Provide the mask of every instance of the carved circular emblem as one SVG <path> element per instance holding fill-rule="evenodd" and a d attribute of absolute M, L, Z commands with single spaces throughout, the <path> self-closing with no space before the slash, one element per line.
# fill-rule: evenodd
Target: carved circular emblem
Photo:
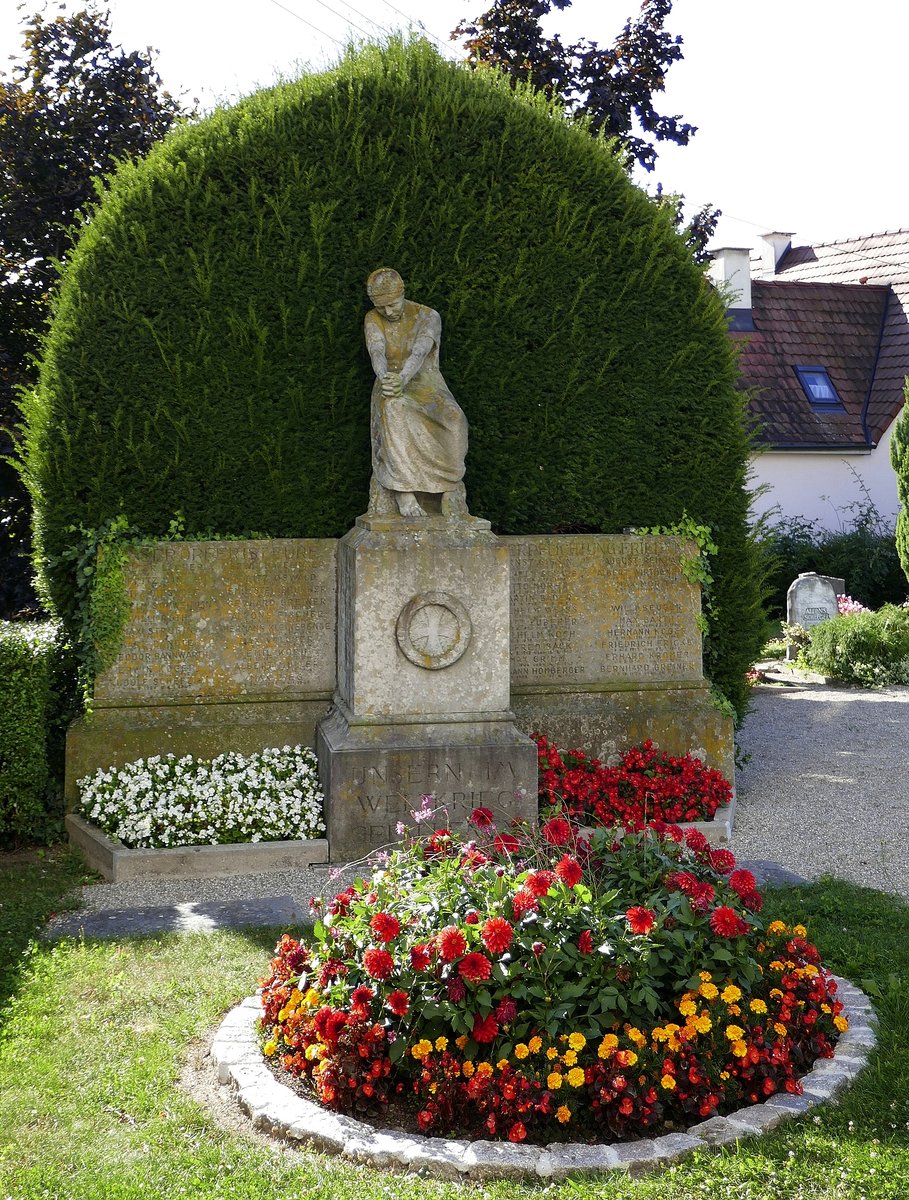
<path fill-rule="evenodd" d="M 403 608 L 396 623 L 396 637 L 401 651 L 409 661 L 422 668 L 436 670 L 447 667 L 458 661 L 468 647 L 472 632 L 472 625 L 466 608 L 456 597 L 444 592 L 428 592 L 415 595 Z"/>

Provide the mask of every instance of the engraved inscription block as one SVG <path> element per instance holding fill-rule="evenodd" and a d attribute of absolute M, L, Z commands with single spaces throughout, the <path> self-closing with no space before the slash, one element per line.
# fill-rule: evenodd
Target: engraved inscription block
<path fill-rule="evenodd" d="M 681 538 L 628 535 L 547 535 L 503 538 L 511 556 L 511 677 L 513 690 L 570 687 L 580 691 L 610 683 L 677 683 L 703 680 L 701 636 L 697 621 L 700 611 L 700 589 L 685 578 L 681 558 L 694 549 Z"/>
<path fill-rule="evenodd" d="M 285 539 L 275 540 L 163 543 L 134 550 L 125 568 L 130 611 L 118 660 L 95 681 L 95 705 L 101 707 L 235 700 L 331 697 L 335 682 L 336 624 L 336 542 L 332 539 Z"/>

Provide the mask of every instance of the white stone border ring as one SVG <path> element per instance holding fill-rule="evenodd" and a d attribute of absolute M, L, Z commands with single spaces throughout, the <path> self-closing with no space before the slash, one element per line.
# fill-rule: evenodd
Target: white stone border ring
<path fill-rule="evenodd" d="M 460 659 L 468 647 L 472 634 L 472 624 L 466 606 L 453 595 L 439 590 L 415 594 L 403 608 L 396 622 L 396 638 L 401 651 L 410 662 L 423 669 L 438 670 L 450 666 Z"/>
<path fill-rule="evenodd" d="M 450 1179 L 556 1179 L 618 1169 L 636 1176 L 676 1161 L 692 1151 L 728 1145 L 747 1137 L 771 1131 L 783 1121 L 837 1096 L 861 1071 L 876 1043 L 874 1011 L 866 995 L 849 981 L 835 977 L 849 1026 L 830 1059 L 819 1059 L 802 1079 L 803 1095 L 779 1093 L 764 1102 L 704 1121 L 683 1132 L 637 1141 L 606 1144 L 552 1143 L 545 1146 L 519 1146 L 506 1142 L 439 1138 L 375 1128 L 367 1123 L 332 1112 L 300 1096 L 277 1080 L 265 1061 L 257 1039 L 256 1022 L 262 1011 L 258 996 L 249 997 L 228 1013 L 214 1036 L 210 1054 L 218 1069 L 219 1082 L 234 1089 L 240 1106 L 257 1129 L 291 1141 L 307 1142 L 317 1147 L 378 1168 L 399 1168 Z"/>

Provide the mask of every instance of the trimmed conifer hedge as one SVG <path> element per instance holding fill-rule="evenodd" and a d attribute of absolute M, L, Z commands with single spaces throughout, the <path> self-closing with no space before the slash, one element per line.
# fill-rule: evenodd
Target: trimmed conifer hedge
<path fill-rule="evenodd" d="M 711 527 L 721 550 L 714 565 L 717 618 L 710 644 L 711 676 L 742 711 L 745 671 L 759 647 L 762 629 L 757 559 L 747 537 L 745 476 L 748 448 L 722 305 L 663 212 L 631 185 L 606 145 L 567 123 L 539 97 L 514 94 L 506 80 L 446 63 L 423 41 L 351 53 L 335 70 L 264 91 L 173 134 L 143 161 L 121 167 L 66 268 L 42 365 L 40 389 L 28 408 L 27 475 L 37 506 L 36 528 L 47 592 L 74 633 L 75 581 L 68 551 L 79 527 L 96 528 L 121 511 L 143 534 L 162 534 L 179 509 L 188 533 L 257 531 L 276 536 L 341 536 L 366 506 L 370 464 L 368 411 L 372 377 L 362 338 L 366 274 L 381 264 L 398 268 L 411 296 L 443 314 L 442 368 L 470 423 L 468 503 L 501 533 L 620 529 L 673 523 L 684 513 Z"/>

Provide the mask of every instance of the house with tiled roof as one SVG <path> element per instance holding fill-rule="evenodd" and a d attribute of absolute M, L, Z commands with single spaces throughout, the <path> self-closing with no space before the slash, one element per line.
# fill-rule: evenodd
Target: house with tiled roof
<path fill-rule="evenodd" d="M 714 252 L 713 277 L 730 292 L 730 336 L 738 347 L 740 369 L 759 448 L 753 464 L 753 485 L 765 485 L 755 504 L 756 513 L 775 510 L 784 516 L 805 516 L 832 530 L 849 523 L 850 507 L 870 496 L 882 517 L 892 522 L 898 509 L 895 477 L 890 463 L 889 446 L 893 425 L 903 406 L 909 366 L 909 229 L 815 246 L 792 246 L 792 234 L 765 234 L 765 254 L 755 261 L 747 249 L 725 248 Z"/>

